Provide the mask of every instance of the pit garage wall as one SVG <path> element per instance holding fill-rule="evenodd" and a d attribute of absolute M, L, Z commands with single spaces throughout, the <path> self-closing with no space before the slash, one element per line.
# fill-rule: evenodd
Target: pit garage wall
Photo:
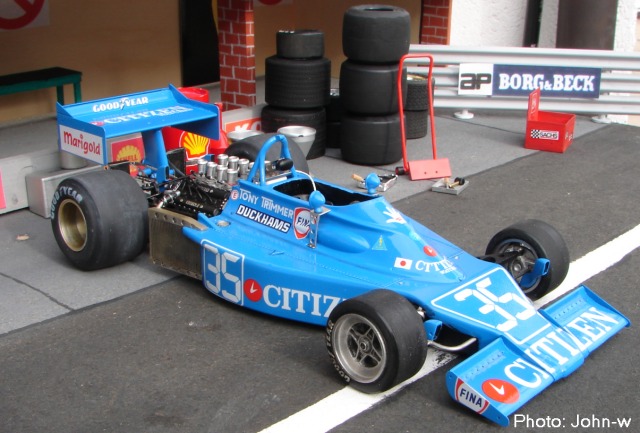
<path fill-rule="evenodd" d="M 0 75 L 54 66 L 60 66 L 83 71 L 83 99 L 87 100 L 163 87 L 170 83 L 181 84 L 180 70 L 178 0 L 49 0 L 49 26 L 0 32 Z M 264 59 L 275 53 L 275 33 L 282 28 L 318 28 L 325 31 L 326 56 L 332 60 L 332 76 L 339 77 L 339 67 L 344 58 L 341 49 L 341 26 L 343 13 L 349 6 L 376 2 L 348 0 L 325 0 L 318 2 L 303 0 L 282 0 L 278 6 L 256 6 L 256 76 L 264 75 Z M 452 4 L 450 38 L 450 45 L 478 46 L 521 46 L 526 0 L 450 0 Z M 0 97 L 0 123 L 38 116 L 49 115 L 55 113 L 55 88 Z M 619 0 L 615 42 L 616 50 L 632 50 L 635 43 L 636 0 Z M 543 0 L 540 47 L 554 47 L 558 0 Z M 411 42 L 417 44 L 422 2 L 432 2 L 436 0 L 388 0 L 377 3 L 397 5 L 408 10 L 412 16 Z M 67 86 L 66 99 L 72 101 L 71 86 Z M 215 12 L 218 0 L 212 0 Z"/>
<path fill-rule="evenodd" d="M 83 73 L 82 88 L 83 99 L 87 100 L 167 86 L 167 83 L 180 83 L 178 0 L 49 0 L 49 24 L 45 26 L 0 32 L 0 75 L 57 66 L 78 70 Z M 55 113 L 55 88 L 0 96 L 0 122 Z M 73 102 L 71 86 L 65 86 L 65 102 Z"/>
<path fill-rule="evenodd" d="M 517 47 L 522 46 L 528 0 L 452 0 L 450 41 L 450 45 L 455 46 L 510 46 Z"/>
<path fill-rule="evenodd" d="M 79 70 L 83 73 L 82 88 L 83 101 L 163 87 L 170 83 L 181 86 L 178 5 L 177 0 L 49 0 L 49 25 L 39 27 L 0 32 L 0 75 L 56 66 Z M 332 59 L 334 77 L 338 77 L 340 64 L 344 58 L 341 49 L 342 14 L 349 6 L 373 2 L 350 0 L 323 0 L 319 2 L 304 0 L 282 0 L 277 6 L 262 6 L 255 1 L 256 43 L 256 76 L 264 75 L 264 59 L 275 53 L 275 34 L 280 29 L 303 28 L 316 28 L 326 31 L 326 56 Z M 55 88 L 0 97 L 0 123 L 55 114 Z M 386 0 L 378 3 L 400 6 L 410 11 L 412 18 L 412 43 L 417 43 L 420 20 L 421 0 Z M 68 103 L 74 101 L 70 85 L 64 94 Z M 217 0 L 213 0 L 213 10 L 217 12 Z"/>
<path fill-rule="evenodd" d="M 450 39 L 450 46 L 508 46 L 515 47 L 522 46 L 524 26 L 528 0 L 452 0 Z M 633 51 L 635 44 L 635 33 L 637 9 L 638 5 L 637 0 L 618 0 L 618 6 L 616 28 L 614 38 L 614 50 L 619 51 Z M 556 46 L 556 36 L 558 13 L 559 0 L 543 0 L 540 28 L 539 47 L 546 48 L 552 48 Z"/>

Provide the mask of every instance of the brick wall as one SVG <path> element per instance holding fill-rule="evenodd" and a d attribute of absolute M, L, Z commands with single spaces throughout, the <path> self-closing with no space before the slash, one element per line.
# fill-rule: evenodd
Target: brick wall
<path fill-rule="evenodd" d="M 251 106 L 256 105 L 256 93 L 255 42 L 253 0 L 218 0 L 218 30 L 219 36 L 221 101 L 225 110 Z M 422 19 L 420 35 L 420 44 L 448 44 L 451 6 L 452 0 L 422 0 Z"/>
<path fill-rule="evenodd" d="M 422 19 L 420 35 L 420 44 L 438 44 L 445 45 L 449 43 L 449 32 L 451 5 L 452 0 L 423 0 L 422 13 Z"/>
<path fill-rule="evenodd" d="M 220 79 L 221 99 L 225 110 L 256 105 L 255 61 L 255 44 L 253 0 L 218 0 L 218 21 L 220 69 Z"/>

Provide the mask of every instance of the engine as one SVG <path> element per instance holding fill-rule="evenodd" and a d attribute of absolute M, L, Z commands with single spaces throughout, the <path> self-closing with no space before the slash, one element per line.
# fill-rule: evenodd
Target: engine
<path fill-rule="evenodd" d="M 216 158 L 216 162 L 204 160 L 198 160 L 197 170 L 185 175 L 177 168 L 173 171 L 177 174 L 162 185 L 157 185 L 148 179 L 142 179 L 142 188 L 148 192 L 151 206 L 168 209 L 195 218 L 199 212 L 209 217 L 217 215 L 222 211 L 228 199 L 231 189 L 237 182 L 239 178 L 246 178 L 249 170 L 249 160 L 222 154 Z"/>
<path fill-rule="evenodd" d="M 176 211 L 185 214 L 189 216 L 196 217 L 199 212 L 209 216 L 219 215 L 227 201 L 230 190 L 230 186 L 198 174 L 191 175 L 177 182 L 173 189 L 166 190 L 163 199 L 162 207 Z"/>

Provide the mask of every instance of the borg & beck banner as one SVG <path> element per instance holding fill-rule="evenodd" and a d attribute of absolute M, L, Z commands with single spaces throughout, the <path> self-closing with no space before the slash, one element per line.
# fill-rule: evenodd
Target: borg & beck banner
<path fill-rule="evenodd" d="M 564 97 L 598 99 L 600 91 L 601 69 L 595 68 L 548 66 L 495 65 L 491 64 L 468 63 L 460 65 L 458 93 L 462 95 L 527 96 L 534 90 L 540 87 L 542 96 L 553 97 Z"/>

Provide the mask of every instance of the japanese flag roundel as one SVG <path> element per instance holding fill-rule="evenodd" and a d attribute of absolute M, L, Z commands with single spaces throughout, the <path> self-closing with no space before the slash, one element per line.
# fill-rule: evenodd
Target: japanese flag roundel
<path fill-rule="evenodd" d="M 411 269 L 413 261 L 414 260 L 398 257 L 395 260 L 394 267 L 396 268 L 407 269 Z"/>

